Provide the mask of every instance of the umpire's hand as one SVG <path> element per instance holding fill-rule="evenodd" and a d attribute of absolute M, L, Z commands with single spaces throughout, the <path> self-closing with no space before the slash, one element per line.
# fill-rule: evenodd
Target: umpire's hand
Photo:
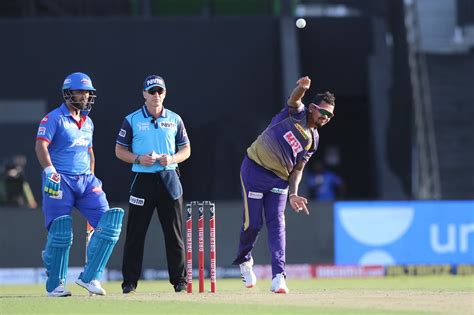
<path fill-rule="evenodd" d="M 160 155 L 158 155 L 153 151 L 149 153 L 144 155 L 140 155 L 139 161 L 140 159 L 140 164 L 146 166 L 150 166 L 154 164 L 158 159 Z"/>
<path fill-rule="evenodd" d="M 172 155 L 164 154 L 157 160 L 159 162 L 161 166 L 167 166 L 175 162 Z"/>

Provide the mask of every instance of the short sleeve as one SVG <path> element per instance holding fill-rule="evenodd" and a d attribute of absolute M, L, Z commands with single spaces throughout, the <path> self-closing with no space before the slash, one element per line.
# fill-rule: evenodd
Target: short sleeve
<path fill-rule="evenodd" d="M 181 146 L 185 144 L 189 143 L 189 140 L 184 123 L 180 117 L 179 118 L 177 131 L 176 138 L 176 145 Z"/>
<path fill-rule="evenodd" d="M 121 129 L 119 131 L 117 136 L 116 143 L 127 147 L 131 144 L 133 133 L 132 127 L 131 126 L 128 120 L 125 118 L 122 123 Z"/>
<path fill-rule="evenodd" d="M 49 143 L 51 143 L 52 140 L 55 134 L 57 127 L 57 123 L 54 119 L 50 119 L 49 115 L 47 115 L 43 117 L 43 118 L 40 122 L 37 133 L 37 135 L 36 139 L 45 141 Z"/>

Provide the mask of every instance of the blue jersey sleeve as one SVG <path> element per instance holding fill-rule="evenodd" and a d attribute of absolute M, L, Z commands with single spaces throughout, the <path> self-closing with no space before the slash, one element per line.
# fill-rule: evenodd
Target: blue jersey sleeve
<path fill-rule="evenodd" d="M 39 125 L 39 126 L 36 139 L 39 140 L 43 140 L 49 142 L 47 143 L 51 143 L 56 132 L 57 127 L 57 123 L 55 119 L 53 118 L 54 116 L 48 114 L 48 115 L 44 116 Z M 52 116 L 51 118 L 48 116 Z"/>
<path fill-rule="evenodd" d="M 116 143 L 127 147 L 131 144 L 133 135 L 133 131 L 131 126 L 128 120 L 124 119 L 116 140 Z"/>

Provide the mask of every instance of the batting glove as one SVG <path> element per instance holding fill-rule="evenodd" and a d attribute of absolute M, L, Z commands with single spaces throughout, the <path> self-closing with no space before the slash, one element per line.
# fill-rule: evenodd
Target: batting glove
<path fill-rule="evenodd" d="M 45 169 L 46 178 L 44 186 L 44 191 L 48 194 L 52 196 L 59 196 L 61 178 L 60 174 L 57 173 L 55 168 L 52 166 L 50 166 L 46 168 Z"/>

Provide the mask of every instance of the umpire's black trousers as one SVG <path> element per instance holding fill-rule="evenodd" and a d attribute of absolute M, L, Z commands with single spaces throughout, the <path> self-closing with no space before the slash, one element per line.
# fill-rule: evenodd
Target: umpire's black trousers
<path fill-rule="evenodd" d="M 186 277 L 185 264 L 185 251 L 182 233 L 183 199 L 182 196 L 175 201 L 171 198 L 158 173 L 137 173 L 132 184 L 130 195 L 127 227 L 122 270 L 123 280 L 122 288 L 128 283 L 136 287 L 141 274 L 146 233 L 148 229 L 150 221 L 156 208 L 164 235 L 166 251 L 168 270 L 170 281 L 173 285 L 184 282 Z"/>

